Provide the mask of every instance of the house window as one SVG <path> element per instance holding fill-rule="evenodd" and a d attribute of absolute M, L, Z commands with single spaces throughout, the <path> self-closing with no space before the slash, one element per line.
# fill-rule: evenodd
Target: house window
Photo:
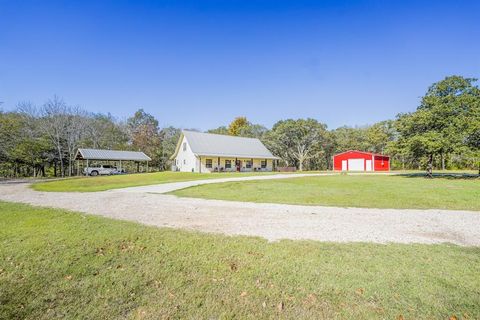
<path fill-rule="evenodd" d="M 251 168 L 252 166 L 252 161 L 251 160 L 247 160 L 246 163 L 246 168 Z"/>
<path fill-rule="evenodd" d="M 206 159 L 206 168 L 212 168 L 212 159 Z"/>
<path fill-rule="evenodd" d="M 225 160 L 225 168 L 227 169 L 231 169 L 231 160 Z"/>
<path fill-rule="evenodd" d="M 261 163 L 261 168 L 266 168 L 267 166 L 267 160 L 262 160 Z"/>
<path fill-rule="evenodd" d="M 183 145 L 183 151 L 186 151 L 186 142 L 184 142 Z"/>
<path fill-rule="evenodd" d="M 183 160 L 184 166 L 186 163 L 186 159 Z"/>

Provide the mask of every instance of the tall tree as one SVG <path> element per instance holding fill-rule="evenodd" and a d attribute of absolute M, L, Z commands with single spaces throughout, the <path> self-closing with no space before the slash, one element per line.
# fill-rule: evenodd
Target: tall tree
<path fill-rule="evenodd" d="M 451 76 L 432 85 L 422 99 L 421 103 L 415 112 L 399 115 L 397 119 L 397 128 L 400 134 L 398 143 L 403 148 L 414 158 L 426 164 L 427 176 L 432 176 L 433 163 L 435 156 L 454 153 L 466 146 L 476 149 L 475 144 L 467 143 L 474 134 L 476 125 L 480 120 L 479 116 L 480 100 L 480 90 L 474 83 L 476 79 Z"/>
<path fill-rule="evenodd" d="M 41 127 L 43 132 L 48 138 L 54 147 L 57 153 L 57 159 L 60 164 L 61 177 L 65 176 L 64 155 L 65 157 L 65 141 L 68 119 L 68 107 L 63 99 L 55 95 L 53 98 L 48 100 L 43 106 L 41 110 Z"/>
<path fill-rule="evenodd" d="M 176 146 L 181 134 L 181 129 L 177 128 L 170 126 L 171 127 L 166 127 L 162 129 L 160 133 L 161 137 L 161 145 L 162 155 L 160 169 L 163 170 L 167 170 L 171 165 L 170 157 L 172 156 L 175 151 Z"/>
<path fill-rule="evenodd" d="M 128 141 L 128 134 L 127 129 L 124 123 L 120 123 L 110 114 L 91 114 L 89 123 L 88 121 L 87 131 L 86 144 L 94 148 L 105 149 L 125 149 Z"/>
<path fill-rule="evenodd" d="M 249 123 L 246 117 L 237 117 L 231 122 L 228 128 L 228 133 L 231 135 L 236 136 L 240 135 L 241 132 L 244 128 L 249 126 Z"/>
<path fill-rule="evenodd" d="M 147 113 L 142 109 L 138 109 L 132 117 L 127 120 L 127 124 L 130 134 L 132 148 L 139 151 L 143 151 L 152 158 L 152 165 L 160 166 L 162 154 L 161 147 L 161 141 L 158 122 L 153 115 Z"/>
<path fill-rule="evenodd" d="M 265 140 L 267 144 L 274 153 L 285 161 L 287 165 L 298 165 L 299 170 L 302 171 L 306 161 L 321 155 L 323 149 L 322 144 L 325 140 L 327 134 L 326 125 L 318 122 L 316 119 L 298 119 L 296 120 L 290 119 L 277 122 L 266 136 Z"/>

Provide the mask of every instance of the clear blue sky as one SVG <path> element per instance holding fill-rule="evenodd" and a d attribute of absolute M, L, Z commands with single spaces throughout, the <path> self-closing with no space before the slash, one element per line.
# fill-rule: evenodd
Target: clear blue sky
<path fill-rule="evenodd" d="M 123 120 L 140 107 L 156 116 L 161 124 L 204 130 L 226 124 L 236 116 L 243 115 L 253 122 L 271 126 L 277 119 L 313 117 L 333 128 L 343 125 L 362 125 L 394 117 L 397 113 L 414 110 L 430 84 L 452 74 L 480 78 L 480 1 L 310 1 L 294 0 L 250 1 L 246 0 L 198 1 L 0 1 L 0 101 L 4 101 L 3 108 L 9 110 L 19 101 L 28 100 L 40 105 L 55 93 L 71 104 L 77 104 L 92 112 L 110 112 Z"/>

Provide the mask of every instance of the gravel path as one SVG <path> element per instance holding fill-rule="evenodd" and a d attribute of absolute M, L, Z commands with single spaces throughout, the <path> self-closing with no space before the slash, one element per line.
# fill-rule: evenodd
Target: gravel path
<path fill-rule="evenodd" d="M 272 241 L 282 239 L 304 239 L 339 242 L 412 243 L 438 243 L 447 242 L 467 246 L 480 246 L 480 212 L 437 210 L 371 209 L 250 203 L 183 198 L 168 195 L 140 192 L 110 191 L 90 193 L 66 193 L 38 192 L 29 188 L 27 184 L 14 184 L 12 185 L 0 185 L 0 200 L 19 202 L 78 211 L 118 219 L 129 220 L 155 226 L 179 228 L 234 235 L 260 236 Z"/>
<path fill-rule="evenodd" d="M 337 173 L 297 173 L 295 174 L 285 174 L 263 175 L 239 177 L 220 178 L 216 179 L 197 180 L 189 181 L 168 183 L 135 187 L 131 187 L 111 190 L 111 192 L 115 192 L 156 193 L 166 193 L 181 189 L 200 185 L 216 183 L 231 182 L 240 181 L 263 180 L 271 180 L 282 179 L 297 178 L 311 176 L 323 176 L 334 175 Z"/>

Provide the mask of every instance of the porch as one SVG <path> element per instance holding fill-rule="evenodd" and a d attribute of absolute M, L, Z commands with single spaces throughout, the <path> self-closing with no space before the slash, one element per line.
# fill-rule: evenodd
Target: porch
<path fill-rule="evenodd" d="M 275 167 L 275 159 L 250 158 L 216 157 L 203 156 L 199 156 L 197 159 L 197 167 L 201 173 L 214 172 L 266 172 L 273 171 Z"/>

